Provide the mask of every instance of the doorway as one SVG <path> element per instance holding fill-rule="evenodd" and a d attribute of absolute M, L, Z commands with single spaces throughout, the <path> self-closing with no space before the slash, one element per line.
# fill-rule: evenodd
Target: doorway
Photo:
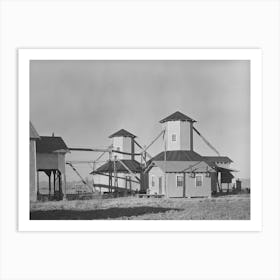
<path fill-rule="evenodd" d="M 162 177 L 159 177 L 159 194 L 162 194 Z"/>

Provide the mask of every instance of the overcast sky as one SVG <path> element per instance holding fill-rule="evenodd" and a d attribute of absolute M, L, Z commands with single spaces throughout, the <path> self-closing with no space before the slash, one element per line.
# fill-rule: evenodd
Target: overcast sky
<path fill-rule="evenodd" d="M 108 136 L 120 129 L 124 128 L 138 137 L 138 142 L 143 145 L 148 144 L 161 130 L 160 120 L 178 110 L 196 120 L 195 126 L 222 155 L 229 156 L 234 162 L 233 166 L 240 171 L 237 176 L 241 178 L 249 178 L 250 174 L 250 65 L 248 61 L 32 61 L 30 69 L 30 118 L 40 135 L 51 135 L 52 131 L 57 136 L 61 136 L 69 147 L 105 147 L 111 144 Z M 211 149 L 195 135 L 194 142 L 194 150 L 202 155 L 215 155 Z M 80 153 L 72 152 L 66 159 L 95 159 L 100 154 L 92 153 Z M 148 151 L 153 155 L 163 150 L 162 140 L 158 142 Z M 85 177 L 90 170 L 88 166 L 80 167 L 82 173 Z M 68 176 L 71 180 L 77 178 L 68 170 Z"/>

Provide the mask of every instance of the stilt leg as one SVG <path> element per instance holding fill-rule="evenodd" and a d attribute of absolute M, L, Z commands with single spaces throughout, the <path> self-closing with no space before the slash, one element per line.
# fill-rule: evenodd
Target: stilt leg
<path fill-rule="evenodd" d="M 49 196 L 48 194 L 50 200 L 51 194 L 51 172 L 48 176 L 49 180 Z"/>
<path fill-rule="evenodd" d="M 54 169 L 53 174 L 53 186 L 54 194 L 54 198 L 56 198 L 56 172 Z"/>
<path fill-rule="evenodd" d="M 37 171 L 37 200 L 38 200 L 40 195 L 39 186 L 39 171 Z"/>

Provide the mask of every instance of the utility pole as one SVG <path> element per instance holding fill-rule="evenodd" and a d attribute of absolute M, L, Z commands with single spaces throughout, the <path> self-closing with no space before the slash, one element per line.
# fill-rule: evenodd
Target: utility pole
<path fill-rule="evenodd" d="M 167 150 L 166 143 L 166 128 L 165 128 L 163 133 L 164 145 L 164 181 L 165 191 L 165 195 L 166 199 L 168 197 L 167 190 L 167 174 L 166 176 L 167 165 L 166 160 L 167 162 L 167 153 L 166 148 Z"/>
<path fill-rule="evenodd" d="M 116 165 L 117 157 L 115 154 L 113 163 L 114 171 L 114 185 L 117 197 L 118 197 L 118 183 L 117 172 Z"/>

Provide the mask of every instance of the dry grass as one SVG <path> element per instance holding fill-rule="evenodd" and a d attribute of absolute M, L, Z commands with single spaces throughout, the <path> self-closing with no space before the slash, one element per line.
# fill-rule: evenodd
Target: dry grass
<path fill-rule="evenodd" d="M 150 198 L 138 198 L 132 197 L 108 199 L 102 199 L 66 201 L 36 202 L 31 204 L 31 219 L 43 219 L 48 220 L 65 219 L 81 219 L 85 220 L 98 219 L 129 219 L 152 220 L 246 220 L 250 219 L 250 195 L 230 195 L 213 198 L 195 198 L 189 199 L 185 198 L 160 199 Z"/>

